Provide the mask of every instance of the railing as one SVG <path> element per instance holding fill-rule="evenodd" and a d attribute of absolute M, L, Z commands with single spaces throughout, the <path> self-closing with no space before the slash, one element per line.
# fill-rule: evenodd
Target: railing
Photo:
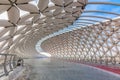
<path fill-rule="evenodd" d="M 0 54 L 1 58 L 0 56 L 0 77 L 7 76 L 12 70 L 13 72 L 13 68 L 14 70 L 17 66 L 17 62 L 19 58 L 20 59 L 22 60 L 22 64 L 21 64 L 23 67 L 23 59 L 22 59 L 19 57 L 15 55 L 11 54 Z"/>

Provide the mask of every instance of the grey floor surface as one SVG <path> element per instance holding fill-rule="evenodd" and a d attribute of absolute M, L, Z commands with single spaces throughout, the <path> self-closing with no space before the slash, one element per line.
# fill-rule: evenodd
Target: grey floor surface
<path fill-rule="evenodd" d="M 29 59 L 25 61 L 25 62 L 31 66 L 31 72 L 29 78 L 31 80 L 120 80 L 120 77 L 118 77 L 111 75 L 107 73 L 102 73 L 104 72 L 91 68 L 90 68 L 87 66 L 81 64 L 66 62 L 58 60 L 52 59 L 53 60 L 49 59 Z"/>

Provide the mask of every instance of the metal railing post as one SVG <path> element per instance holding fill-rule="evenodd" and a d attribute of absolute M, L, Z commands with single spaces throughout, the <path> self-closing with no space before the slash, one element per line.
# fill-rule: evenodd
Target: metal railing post
<path fill-rule="evenodd" d="M 11 72 L 13 70 L 12 65 L 12 59 L 13 55 L 10 55 L 9 65 Z"/>
<path fill-rule="evenodd" d="M 5 56 L 4 61 L 4 65 L 3 63 L 5 75 L 7 76 L 8 74 L 6 63 L 7 57 L 6 53 L 4 56 Z"/>
<path fill-rule="evenodd" d="M 22 58 L 22 66 L 24 66 L 24 60 Z"/>
<path fill-rule="evenodd" d="M 16 56 L 17 55 L 14 55 L 13 60 L 13 68 L 16 68 L 16 58 L 15 60 Z"/>

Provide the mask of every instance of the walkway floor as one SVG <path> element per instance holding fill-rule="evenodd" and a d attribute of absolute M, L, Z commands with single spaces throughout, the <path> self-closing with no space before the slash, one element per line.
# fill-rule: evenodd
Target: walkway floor
<path fill-rule="evenodd" d="M 31 67 L 31 71 L 29 79 L 32 80 L 120 80 L 120 77 L 115 77 L 117 76 L 111 75 L 109 74 L 104 72 L 104 74 L 102 71 L 94 69 L 95 68 L 91 68 L 87 66 L 80 64 L 69 62 L 65 62 L 57 60 L 45 59 L 28 59 L 26 63 L 28 63 Z"/>

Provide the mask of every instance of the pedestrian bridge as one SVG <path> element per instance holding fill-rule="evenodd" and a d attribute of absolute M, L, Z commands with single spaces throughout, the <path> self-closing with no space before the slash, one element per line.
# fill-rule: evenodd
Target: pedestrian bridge
<path fill-rule="evenodd" d="M 120 0 L 0 0 L 0 80 L 120 80 Z"/>

